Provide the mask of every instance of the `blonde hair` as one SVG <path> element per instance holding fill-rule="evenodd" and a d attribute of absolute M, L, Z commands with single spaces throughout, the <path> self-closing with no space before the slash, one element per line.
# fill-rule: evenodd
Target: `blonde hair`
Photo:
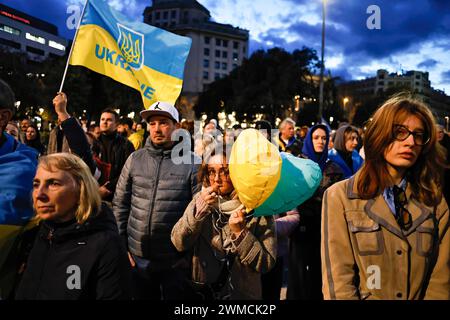
<path fill-rule="evenodd" d="M 369 124 L 364 139 L 365 161 L 360 171 L 360 178 L 357 185 L 358 191 L 362 198 L 369 199 L 379 194 L 387 187 L 394 183 L 388 172 L 384 156 L 385 151 L 394 140 L 392 129 L 396 123 L 401 123 L 409 116 L 415 116 L 421 120 L 430 139 L 428 143 L 424 146 L 415 164 L 408 170 L 409 182 L 411 183 L 414 197 L 421 202 L 429 206 L 437 205 L 440 201 L 442 196 L 442 178 L 444 166 L 443 149 L 438 145 L 434 118 L 428 107 L 422 102 L 405 93 L 401 93 L 392 97 L 383 104 L 375 113 L 372 120 Z"/>
<path fill-rule="evenodd" d="M 79 224 L 84 223 L 91 216 L 96 214 L 100 211 L 101 203 L 101 198 L 99 192 L 99 185 L 92 175 L 90 170 L 83 160 L 77 156 L 69 153 L 55 153 L 50 155 L 44 156 L 39 159 L 39 166 L 49 171 L 61 170 L 70 174 L 76 182 L 79 188 L 79 205 L 74 216 Z M 41 218 L 37 217 L 34 220 L 38 222 Z"/>

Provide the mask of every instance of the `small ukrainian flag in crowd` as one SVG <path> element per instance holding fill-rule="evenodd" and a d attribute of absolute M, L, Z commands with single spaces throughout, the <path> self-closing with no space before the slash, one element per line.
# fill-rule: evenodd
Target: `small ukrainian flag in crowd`
<path fill-rule="evenodd" d="M 191 39 L 177 35 L 141 22 L 131 21 L 120 13 L 114 10 L 103 0 L 88 0 L 74 43 L 69 63 L 73 65 L 81 65 L 140 91 L 142 96 L 144 107 L 148 108 L 154 101 L 166 101 L 174 104 L 182 89 L 184 67 L 191 45 Z"/>

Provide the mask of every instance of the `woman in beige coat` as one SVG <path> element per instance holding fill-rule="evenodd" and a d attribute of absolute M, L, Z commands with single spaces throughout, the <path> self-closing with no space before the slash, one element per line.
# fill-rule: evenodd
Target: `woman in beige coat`
<path fill-rule="evenodd" d="M 399 95 L 387 101 L 375 113 L 364 138 L 366 157 L 363 167 L 351 178 L 333 185 L 325 192 L 322 213 L 322 240 L 321 249 L 324 298 L 332 299 L 450 299 L 450 239 L 448 206 L 442 196 L 442 153 L 436 142 L 433 116 L 425 105 L 409 97 Z"/>
<path fill-rule="evenodd" d="M 186 209 L 184 214 L 174 227 L 171 236 L 172 243 L 180 251 L 192 251 L 192 285 L 198 296 L 205 300 L 240 299 L 262 299 L 261 274 L 267 272 L 275 265 L 276 254 L 276 245 L 275 226 L 273 217 L 253 217 L 245 214 L 245 209 L 236 196 L 229 174 L 225 155 L 220 154 L 211 156 L 208 161 L 204 162 L 199 172 L 199 181 L 203 182 L 202 191 L 196 194 Z"/>

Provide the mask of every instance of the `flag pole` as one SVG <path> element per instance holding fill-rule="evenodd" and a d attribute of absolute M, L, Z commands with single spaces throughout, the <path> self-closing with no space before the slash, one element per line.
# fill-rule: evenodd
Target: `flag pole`
<path fill-rule="evenodd" d="M 60 87 L 58 92 L 62 92 L 62 91 L 67 73 L 69 64 L 71 57 L 74 45 L 77 37 L 81 22 L 84 16 L 85 10 L 89 1 L 90 0 L 86 0 L 80 17 L 78 23 L 77 27 L 72 44 L 70 49 L 68 58 L 66 64 L 62 79 Z"/>

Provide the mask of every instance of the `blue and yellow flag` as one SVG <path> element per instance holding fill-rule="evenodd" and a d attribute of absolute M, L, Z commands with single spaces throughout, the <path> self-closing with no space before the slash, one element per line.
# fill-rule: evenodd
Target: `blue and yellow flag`
<path fill-rule="evenodd" d="M 120 13 L 110 8 L 104 0 L 88 0 L 73 47 L 69 64 L 74 65 L 81 65 L 140 91 L 146 109 L 155 101 L 166 101 L 174 104 L 182 89 L 184 67 L 191 45 L 191 39 L 187 37 L 182 37 L 144 23 L 129 20 Z"/>
<path fill-rule="evenodd" d="M 16 247 L 18 237 L 25 228 L 33 214 L 32 199 L 31 195 L 33 184 L 33 180 L 37 166 L 37 152 L 30 148 L 22 144 L 16 142 L 12 136 L 4 133 L 6 140 L 0 147 L 0 300 L 6 298 L 12 287 L 17 271 L 14 267 L 16 267 L 8 258 L 18 254 L 12 250 Z"/>

